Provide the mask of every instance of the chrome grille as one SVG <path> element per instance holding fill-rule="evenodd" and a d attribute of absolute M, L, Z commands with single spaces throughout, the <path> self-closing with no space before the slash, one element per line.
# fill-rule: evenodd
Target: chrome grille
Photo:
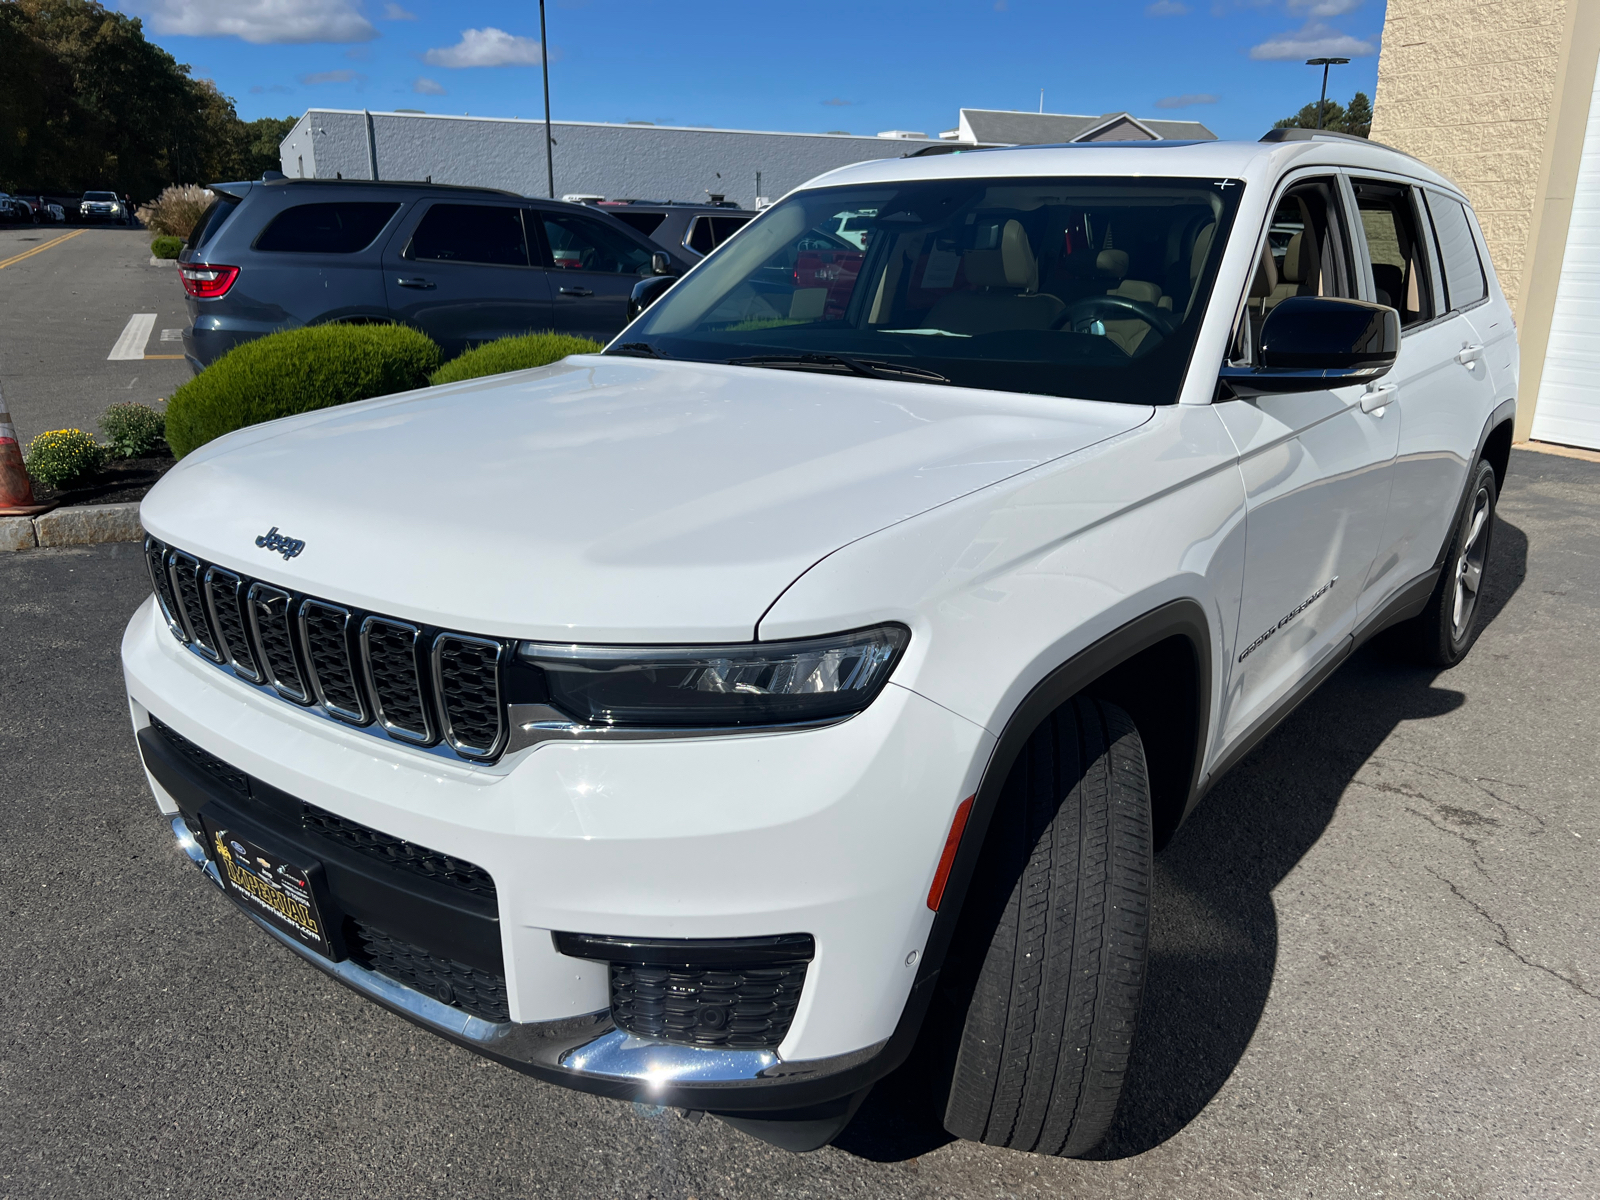
<path fill-rule="evenodd" d="M 420 658 L 421 632 L 415 625 L 369 616 L 362 624 L 361 643 L 377 720 L 391 736 L 421 744 L 432 743 L 435 738 L 424 693 Z"/>
<path fill-rule="evenodd" d="M 355 724 L 366 724 L 369 719 L 351 655 L 349 635 L 350 613 L 344 608 L 321 601 L 306 599 L 300 603 L 298 615 L 310 680 L 320 703 L 332 715 Z"/>
<path fill-rule="evenodd" d="M 459 755 L 475 758 L 493 758 L 501 749 L 503 726 L 499 687 L 500 662 L 503 650 L 501 643 L 483 638 L 444 633 L 435 638 L 432 657 L 435 685 L 443 718 L 444 738 Z"/>
<path fill-rule="evenodd" d="M 311 697 L 306 687 L 295 650 L 295 639 L 290 617 L 292 598 L 289 593 L 258 581 L 250 586 L 247 597 L 251 628 L 256 644 L 259 648 L 267 682 L 284 697 L 300 704 L 310 703 Z"/>
<path fill-rule="evenodd" d="M 479 762 L 494 760 L 504 749 L 508 735 L 501 676 L 508 658 L 508 644 L 494 639 L 424 627 L 382 615 L 361 612 L 241 575 L 148 538 L 144 551 L 161 611 L 176 638 L 245 683 L 271 689 L 287 700 L 408 745 Z"/>
<path fill-rule="evenodd" d="M 178 603 L 179 613 L 189 639 L 196 649 L 215 662 L 222 662 L 222 657 L 217 650 L 210 627 L 201 590 L 201 569 L 197 559 L 181 552 L 172 552 L 168 557 L 169 573 Z"/>
<path fill-rule="evenodd" d="M 246 622 L 241 605 L 244 598 L 241 578 L 235 574 L 217 566 L 210 566 L 204 574 L 204 591 L 217 639 L 217 648 L 235 672 L 252 683 L 264 683 L 265 679 L 257 665 L 251 643 L 246 631 Z"/>

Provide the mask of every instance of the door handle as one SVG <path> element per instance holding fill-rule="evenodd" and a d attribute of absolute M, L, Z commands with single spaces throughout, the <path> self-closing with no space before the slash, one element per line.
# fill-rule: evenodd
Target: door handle
<path fill-rule="evenodd" d="M 1462 348 L 1455 356 L 1458 363 L 1469 366 L 1481 359 L 1484 351 L 1484 346 L 1480 344 L 1468 344 L 1464 343 Z"/>
<path fill-rule="evenodd" d="M 1376 413 L 1381 416 L 1386 407 L 1395 402 L 1395 395 L 1399 386 L 1391 383 L 1370 388 L 1361 395 L 1360 404 L 1362 411 L 1369 414 Z"/>
<path fill-rule="evenodd" d="M 579 297 L 588 297 L 593 295 L 592 290 L 584 287 L 562 287 L 558 289 L 560 295 Z"/>
<path fill-rule="evenodd" d="M 434 283 L 423 278 L 415 277 L 411 278 L 403 278 L 397 279 L 398 286 L 410 288 L 427 289 L 431 289 L 436 286 Z"/>

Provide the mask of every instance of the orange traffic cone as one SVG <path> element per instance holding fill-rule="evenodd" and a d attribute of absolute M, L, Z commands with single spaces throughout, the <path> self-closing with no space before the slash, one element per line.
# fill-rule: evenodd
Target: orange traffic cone
<path fill-rule="evenodd" d="M 54 509 L 58 503 L 36 504 L 33 497 L 30 478 L 24 465 L 14 426 L 2 396 L 0 396 L 0 516 L 34 516 Z"/>

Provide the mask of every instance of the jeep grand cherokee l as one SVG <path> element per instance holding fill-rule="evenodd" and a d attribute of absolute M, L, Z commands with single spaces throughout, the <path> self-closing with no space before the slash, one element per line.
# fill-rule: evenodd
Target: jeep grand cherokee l
<path fill-rule="evenodd" d="M 1361 643 L 1384 628 L 1437 667 L 1458 663 L 1475 640 L 1495 502 L 1506 469 L 1518 371 L 1514 329 L 1470 208 L 1456 186 L 1414 159 L 1359 141 L 1286 130 L 1268 142 L 1013 149 L 853 165 L 812 180 L 703 261 L 599 355 L 289 418 L 230 434 L 183 459 L 142 503 L 153 589 L 122 643 L 130 709 L 152 790 L 184 851 L 239 908 L 237 968 L 257 933 L 438 1034 L 550 1083 L 707 1112 L 795 1150 L 824 1144 L 915 1043 L 949 1046 L 943 1121 L 958 1136 L 1052 1155 L 1090 1152 L 1111 1122 L 1128 1064 L 1146 970 L 1152 854 L 1216 780 Z M 450 502 L 416 504 L 419 480 Z"/>

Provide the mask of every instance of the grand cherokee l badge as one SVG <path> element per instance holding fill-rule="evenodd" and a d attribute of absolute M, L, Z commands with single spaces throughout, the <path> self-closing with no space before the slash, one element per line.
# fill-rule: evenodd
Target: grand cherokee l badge
<path fill-rule="evenodd" d="M 280 552 L 286 561 L 300 554 L 305 545 L 304 541 L 283 536 L 278 533 L 278 527 L 274 526 L 267 533 L 255 539 L 255 544 L 266 549 Z"/>
<path fill-rule="evenodd" d="M 1328 593 L 1337 581 L 1337 575 L 1317 589 L 1313 594 L 1283 617 L 1271 628 L 1257 638 L 1239 656 L 1238 661 L 1242 662 L 1276 633 L 1291 622 L 1324 595 Z"/>

